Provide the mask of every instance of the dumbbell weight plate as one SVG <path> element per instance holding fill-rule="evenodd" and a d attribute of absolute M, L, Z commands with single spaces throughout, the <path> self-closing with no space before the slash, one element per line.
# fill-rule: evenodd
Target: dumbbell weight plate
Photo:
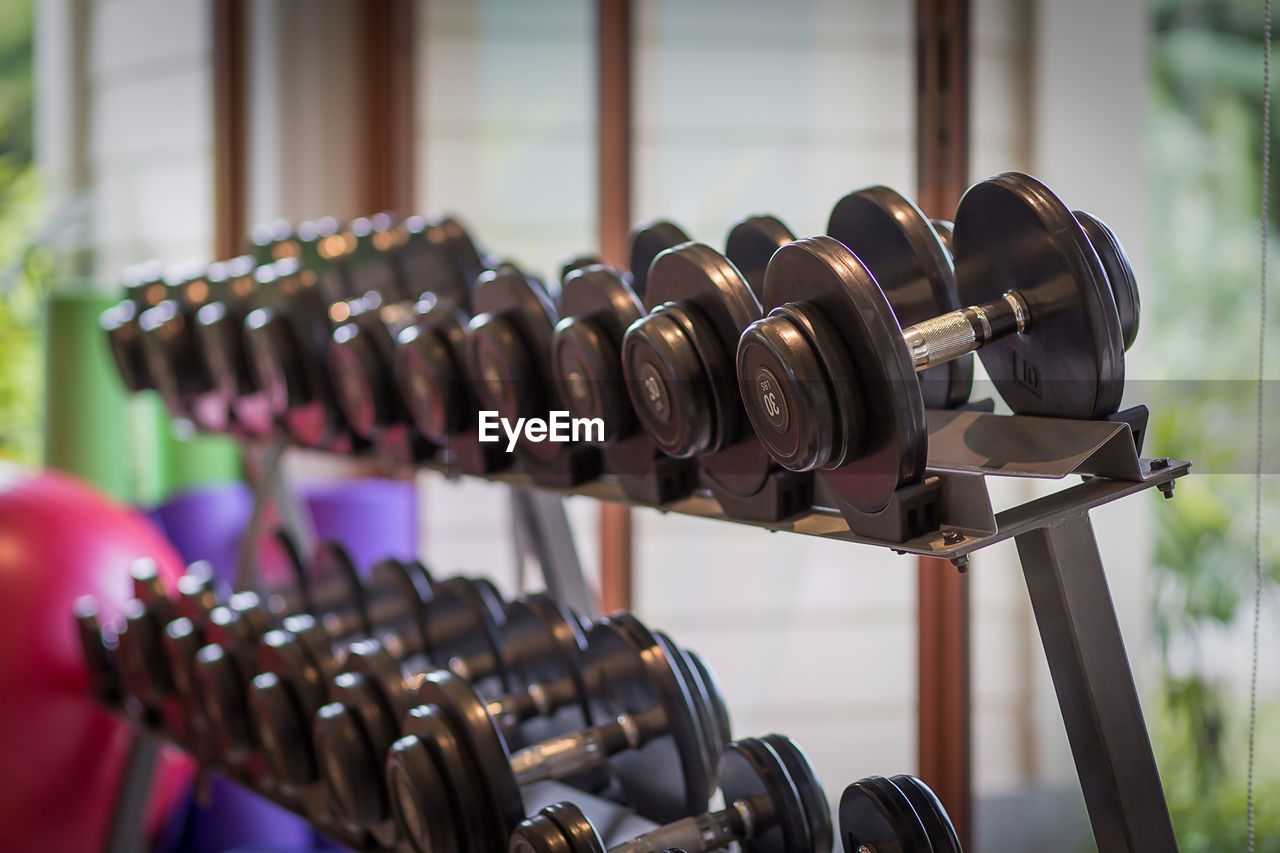
<path fill-rule="evenodd" d="M 510 767 L 510 754 L 505 740 L 478 694 L 462 680 L 448 673 L 428 673 L 417 688 L 417 697 L 421 705 L 439 709 L 450 723 L 459 743 L 459 751 L 444 757 L 464 756 L 462 766 L 450 763 L 441 766 L 449 772 L 448 783 L 453 784 L 453 774 L 460 773 L 459 779 L 465 780 L 472 774 L 485 781 L 479 787 L 489 795 L 487 801 L 475 798 L 465 801 L 459 813 L 468 816 L 487 815 L 486 825 L 492 841 L 503 844 L 513 828 L 524 816 L 524 805 L 520 789 Z M 476 846 L 467 849 L 482 850 L 501 848 Z"/>
<path fill-rule="evenodd" d="M 1126 352 L 1135 341 L 1139 326 L 1140 314 L 1140 301 L 1137 285 L 1130 262 L 1118 240 L 1107 225 L 1095 217 L 1083 211 L 1075 211 L 1073 215 L 1081 225 L 1098 255 L 1107 277 L 1116 306 L 1122 334 L 1123 346 Z"/>
<path fill-rule="evenodd" d="M 778 248 L 794 240 L 795 236 L 785 224 L 772 215 L 755 215 L 742 220 L 732 228 L 727 238 L 725 256 L 731 259 L 758 299 L 762 296 L 764 275 L 769 261 Z"/>
<path fill-rule="evenodd" d="M 626 803 L 641 815 L 662 823 L 704 811 L 715 785 L 714 769 L 706 760 L 706 740 L 690 686 L 681 681 L 679 662 L 667 656 L 660 641 L 636 618 L 625 613 L 613 615 L 593 626 L 588 633 L 586 669 L 594 719 L 605 720 L 626 714 L 637 715 L 665 708 L 666 733 L 649 741 L 639 749 L 622 751 L 610 759 L 610 769 Z"/>
<path fill-rule="evenodd" d="M 552 357 L 560 398 L 575 417 L 601 418 L 604 424 L 603 441 L 594 443 L 603 445 L 612 443 L 630 431 L 635 420 L 634 410 L 626 392 L 617 345 L 628 327 L 645 313 L 634 292 L 614 270 L 600 265 L 578 271 L 564 280 L 560 296 L 561 319 L 554 337 Z"/>
<path fill-rule="evenodd" d="M 426 650 L 429 657 L 438 667 L 449 668 L 462 664 L 457 673 L 469 680 L 479 681 L 481 687 L 490 677 L 498 681 L 497 692 L 510 692 L 518 686 L 504 654 L 501 627 L 503 616 L 501 598 L 491 583 L 483 579 L 452 577 L 435 585 L 435 596 L 425 625 L 427 640 Z"/>
<path fill-rule="evenodd" d="M 663 251 L 690 241 L 689 236 L 679 226 L 667 221 L 655 221 L 635 225 L 629 235 L 630 251 L 629 256 L 630 284 L 632 290 L 642 301 L 646 295 L 649 270 L 654 259 Z"/>
<path fill-rule="evenodd" d="M 546 594 L 533 594 L 507 604 L 505 611 L 505 623 L 502 630 L 503 647 L 509 650 L 513 680 L 517 685 L 554 684 L 569 678 L 582 701 L 577 704 L 579 727 L 592 724 L 591 710 L 587 701 L 583 667 L 586 639 L 584 629 L 577 616 Z"/>
<path fill-rule="evenodd" d="M 1012 289 L 1021 294 L 1032 321 L 1026 333 L 1008 335 L 981 348 L 978 353 L 1002 398 L 1016 413 L 1096 420 L 1117 411 L 1124 385 L 1124 340 L 1114 297 L 1100 258 L 1081 223 L 1047 187 L 1025 174 L 1006 173 L 974 185 L 964 194 L 956 212 L 955 243 L 956 283 L 962 303 L 974 306 L 997 300 Z"/>
<path fill-rule="evenodd" d="M 910 775 L 899 775 L 891 778 L 896 787 L 901 790 L 911 804 L 922 823 L 935 853 L 962 853 L 962 848 L 954 827 L 942 804 L 934 792 L 918 778 Z"/>
<path fill-rule="evenodd" d="M 888 187 L 874 186 L 847 195 L 835 205 L 828 224 L 828 234 L 848 247 L 870 271 L 892 308 L 899 325 L 904 327 L 962 308 L 957 294 L 952 263 L 941 237 L 930 222 L 912 202 Z M 972 354 L 918 373 L 925 408 L 952 408 L 967 402 L 972 386 L 974 371 Z"/>
<path fill-rule="evenodd" d="M 773 749 L 786 768 L 803 806 L 810 835 L 812 853 L 831 853 L 833 845 L 831 815 L 824 790 L 814 775 L 811 763 L 796 743 L 788 737 L 772 734 L 760 738 Z"/>
<path fill-rule="evenodd" d="M 741 844 L 745 853 L 820 853 L 821 847 L 815 845 L 805 821 L 814 808 L 803 799 L 787 765 L 773 747 L 760 740 L 746 739 L 729 746 L 721 756 L 717 774 L 726 805 L 741 801 L 766 800 L 774 805 L 774 823 Z M 812 796 L 813 787 L 822 792 L 815 780 L 811 787 L 807 781 L 805 795 Z"/>
<path fill-rule="evenodd" d="M 420 706 L 411 709 L 404 722 L 403 733 L 405 737 L 415 736 L 414 748 L 400 751 L 409 765 L 407 770 L 394 761 L 388 764 L 387 785 L 400 831 L 417 853 L 456 853 L 470 849 L 463 839 L 475 839 L 477 847 L 491 827 L 479 819 L 484 810 L 475 808 L 481 794 L 473 776 L 475 765 L 472 756 L 465 751 L 440 707 Z M 445 814 L 451 817 L 441 820 L 429 819 L 432 814 Z M 504 843 L 493 834 L 489 843 Z M 419 816 L 425 811 L 429 818 L 424 820 Z M 393 743 L 392 753 L 399 752 Z"/>
<path fill-rule="evenodd" d="M 933 853 L 934 849 L 929 840 L 923 825 L 906 795 L 889 780 L 883 777 L 872 776 L 846 787 L 839 806 L 839 824 L 846 851 L 854 853 L 864 846 L 879 853 Z"/>
<path fill-rule="evenodd" d="M 765 283 L 765 304 L 783 306 L 794 301 L 807 303 L 812 314 L 825 318 L 827 330 L 838 330 L 839 339 L 825 349 L 847 351 L 852 360 L 851 375 L 830 377 L 836 385 L 857 382 L 859 404 L 841 414 L 843 423 L 861 428 L 859 457 L 846 477 L 843 471 L 827 473 L 840 478 L 840 494 L 858 509 L 872 514 L 884 508 L 895 490 L 903 484 L 917 481 L 924 473 L 927 454 L 927 435 L 921 390 L 894 311 L 865 265 L 846 247 L 829 236 L 801 239 L 779 249 L 771 261 Z M 831 390 L 828 405 L 818 408 L 822 416 L 851 404 Z M 804 409 L 795 398 L 785 398 L 789 411 L 800 412 Z M 762 406 L 757 394 L 747 397 L 748 406 Z M 774 439 L 767 430 L 761 437 L 767 443 Z M 756 424 L 768 423 L 768 418 L 759 414 Z"/>

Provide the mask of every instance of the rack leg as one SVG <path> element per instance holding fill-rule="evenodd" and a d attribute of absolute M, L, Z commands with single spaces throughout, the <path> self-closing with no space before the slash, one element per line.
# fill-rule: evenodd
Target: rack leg
<path fill-rule="evenodd" d="M 1089 516 L 1082 515 L 1019 535 L 1016 540 L 1028 590 L 1072 750 L 1099 853 L 1122 851 L 1177 851 L 1177 845 L 1139 701 Z"/>
<path fill-rule="evenodd" d="M 599 609 L 588 587 L 569 524 L 563 501 L 558 495 L 519 488 L 512 490 L 512 506 L 519 552 L 533 556 L 541 569 L 548 591 L 584 617 L 594 620 L 599 614 Z"/>
<path fill-rule="evenodd" d="M 130 731 L 131 742 L 110 818 L 110 824 L 103 846 L 104 853 L 131 853 L 145 849 L 143 824 L 146 816 L 146 808 L 158 755 L 158 743 L 156 737 L 145 731 Z"/>

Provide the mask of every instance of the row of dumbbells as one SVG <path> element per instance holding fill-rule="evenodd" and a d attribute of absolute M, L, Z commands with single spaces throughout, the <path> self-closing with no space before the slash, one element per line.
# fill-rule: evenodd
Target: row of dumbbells
<path fill-rule="evenodd" d="M 583 256 L 566 264 L 558 288 L 482 253 L 457 222 L 376 217 L 341 228 L 331 222 L 260 234 L 261 253 L 163 280 L 141 274 L 124 302 L 103 316 L 122 375 L 132 388 L 155 387 L 178 412 L 207 427 L 263 435 L 279 429 L 303 444 L 334 448 L 372 446 L 389 457 L 415 462 L 444 455 L 457 471 L 486 474 L 515 463 L 539 485 L 569 488 L 608 473 L 631 501 L 662 505 L 706 486 L 730 517 L 776 522 L 813 506 L 816 474 L 847 518 L 881 513 L 896 495 L 926 493 L 927 409 L 969 405 L 976 349 L 1001 397 L 1019 414 L 1098 419 L 1116 413 L 1124 386 L 1124 354 L 1137 333 L 1139 300 L 1131 268 L 1113 233 L 1093 216 L 1069 208 L 1033 178 L 1011 172 L 972 186 L 950 222 L 930 222 L 908 199 L 882 186 L 853 192 L 836 203 L 825 236 L 799 239 L 776 217 L 754 215 L 735 225 L 721 253 L 665 221 L 635 229 L 628 273 Z M 509 424 L 548 418 L 556 410 L 601 424 L 575 441 L 553 442 L 525 430 L 508 453 L 500 430 L 483 442 L 479 413 L 492 411 Z M 921 509 L 914 524 L 892 535 L 899 541 L 932 530 L 930 512 Z"/>
<path fill-rule="evenodd" d="M 736 840 L 755 850 L 826 853 L 832 849 L 832 827 L 825 796 L 804 754 L 785 736 L 731 740 L 729 717 L 714 679 L 700 657 L 624 613 L 589 624 L 542 593 L 504 602 L 485 580 L 458 577 L 438 581 L 420 564 L 383 559 L 363 578 L 340 546 L 325 545 L 305 564 L 286 546 L 288 570 L 268 589 L 218 597 L 209 573 L 196 563 L 169 596 L 146 560 L 134 567 L 135 593 L 117 624 L 100 625 L 91 600 L 78 603 L 79 630 L 99 698 L 190 751 L 201 763 L 268 794 L 359 849 L 599 851 L 604 843 L 576 805 L 562 802 L 529 817 L 523 793 L 534 783 L 552 779 L 615 801 L 662 826 L 612 850 L 716 850 Z M 841 804 L 841 834 L 848 850 L 958 851 L 945 809 L 918 779 L 867 778 L 848 787 Z M 711 813 L 707 804 L 718 788 L 728 807 Z"/>

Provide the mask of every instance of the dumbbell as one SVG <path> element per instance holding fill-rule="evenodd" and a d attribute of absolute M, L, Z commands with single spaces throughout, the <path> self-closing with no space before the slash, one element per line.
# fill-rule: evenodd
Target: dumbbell
<path fill-rule="evenodd" d="M 719 811 L 687 817 L 607 848 L 601 836 L 577 806 L 563 801 L 548 807 L 516 827 L 507 846 L 510 853 L 663 853 L 677 850 L 692 853 L 707 853 L 737 843 L 740 850 L 762 853 L 829 853 L 832 849 L 832 828 L 825 795 L 808 760 L 792 740 L 777 734 L 759 738 L 745 738 L 730 744 L 719 758 L 718 779 L 727 807 Z"/>
<path fill-rule="evenodd" d="M 395 242 L 386 249 L 397 268 L 402 284 L 397 289 L 411 298 L 395 300 L 376 290 L 329 310 L 343 312 L 347 320 L 334 329 L 328 351 L 328 368 L 338 405 L 357 434 L 374 442 L 379 454 L 403 462 L 426 458 L 434 448 L 414 431 L 405 400 L 395 379 L 395 353 L 397 336 L 420 320 L 417 306 L 425 292 L 460 307 L 469 304 L 471 286 L 485 264 L 465 228 L 450 217 L 434 221 L 413 216 L 393 232 Z"/>
<path fill-rule="evenodd" d="M 98 324 L 107 334 L 109 348 L 118 373 L 128 391 L 135 392 L 153 388 L 153 380 L 149 373 L 141 342 L 141 330 L 138 324 L 138 315 L 164 300 L 167 294 L 163 266 L 156 261 L 127 268 L 123 277 L 126 297 L 101 313 Z"/>
<path fill-rule="evenodd" d="M 171 268 L 165 276 L 166 298 L 138 315 L 139 339 L 151 384 L 159 394 L 171 416 L 186 419 L 204 431 L 227 431 L 230 411 L 198 354 L 195 318 L 200 307 L 223 295 L 214 289 L 221 288 L 224 282 L 208 279 L 205 265 L 193 263 Z"/>
<path fill-rule="evenodd" d="M 558 317 L 550 295 L 542 281 L 509 265 L 481 274 L 472 295 L 473 317 L 469 322 L 465 345 L 466 367 L 482 412 L 492 412 L 512 426 L 527 418 L 547 418 L 556 405 L 551 364 L 551 340 Z M 514 447 L 521 467 L 537 485 L 566 488 L 597 478 L 601 463 L 598 449 L 578 441 L 538 440 L 522 433 Z M 502 430 L 491 424 L 505 448 L 507 441 Z"/>
<path fill-rule="evenodd" d="M 399 838 L 385 787 L 384 761 L 391 743 L 402 734 L 401 725 L 416 702 L 416 686 L 423 675 L 443 662 L 421 659 L 400 662 L 382 646 L 374 643 L 353 646 L 348 670 L 334 682 L 335 702 L 318 709 L 314 723 L 316 754 L 332 802 L 343 823 L 353 832 L 368 832 L 385 846 L 392 846 Z M 499 651 L 510 676 L 501 693 L 477 689 L 477 695 L 495 695 L 484 707 L 510 739 L 523 740 L 522 723 L 536 721 L 543 732 L 552 733 L 584 727 L 589 721 L 581 662 L 585 642 L 578 618 L 543 594 L 508 604 Z M 453 673 L 463 678 L 470 666 Z"/>
<path fill-rule="evenodd" d="M 282 420 L 289 435 L 304 446 L 343 450 L 352 448 L 350 428 L 336 405 L 324 358 L 333 329 L 347 318 L 346 301 L 370 292 L 395 292 L 397 281 L 390 257 L 374 248 L 379 239 L 392 225 L 388 216 L 357 219 L 341 231 L 321 237 L 316 244 L 321 261 L 318 266 L 304 266 L 295 258 L 285 258 L 263 269 L 275 271 L 275 281 L 268 281 L 262 271 L 258 278 L 279 291 L 282 299 L 277 305 L 254 308 L 245 318 L 245 341 L 255 382 L 264 389 L 276 416 Z"/>
<path fill-rule="evenodd" d="M 266 769 L 249 725 L 247 693 L 251 679 L 256 675 L 259 649 L 266 634 L 278 625 L 283 614 L 271 614 L 256 593 L 241 592 L 213 611 L 203 634 L 204 645 L 197 651 L 193 668 L 193 681 L 208 728 L 210 752 L 218 762 L 234 771 L 242 771 L 255 781 L 265 778 Z M 292 612 L 310 612 L 329 637 L 344 638 L 369 635 L 371 627 L 365 589 L 347 552 L 335 543 L 322 543 L 306 566 L 310 608 Z"/>
<path fill-rule="evenodd" d="M 444 450 L 444 461 L 449 468 L 471 474 L 489 474 L 509 467 L 512 459 L 501 442 L 479 442 L 477 415 L 479 406 L 474 387 L 468 378 L 465 356 L 468 314 L 452 301 L 427 293 L 414 305 L 414 321 L 398 333 L 394 356 L 394 378 L 413 424 L 419 433 Z"/>
<path fill-rule="evenodd" d="M 607 768 L 618 797 L 642 815 L 656 819 L 675 819 L 704 809 L 715 783 L 697 708 L 677 665 L 660 641 L 632 616 L 622 614 L 603 618 L 588 630 L 584 666 L 592 719 L 604 721 L 512 752 L 479 694 L 451 673 L 429 673 L 417 687 L 416 698 L 422 703 L 410 712 L 403 725 L 404 736 L 394 743 L 387 759 L 387 784 L 400 832 L 416 850 L 488 851 L 500 846 L 526 814 L 521 786 L 546 779 L 573 780 Z"/>
<path fill-rule="evenodd" d="M 733 370 L 733 357 L 741 331 L 760 317 L 759 301 L 733 260 L 703 244 L 689 243 L 659 254 L 650 267 L 644 304 L 649 313 L 626 329 L 622 349 L 622 367 L 630 399 L 644 429 L 664 452 L 678 458 L 697 457 L 704 481 L 727 514 L 739 518 L 776 521 L 808 509 L 812 503 L 812 476 L 790 472 L 776 465 L 750 431 Z M 751 267 L 792 237 L 784 225 L 770 217 L 751 217 L 734 227 L 727 245 Z"/>
<path fill-rule="evenodd" d="M 873 269 L 843 243 L 822 236 L 784 246 L 770 262 L 764 289 L 771 315 L 745 330 L 738 348 L 738 377 L 751 422 L 774 458 L 796 470 L 823 469 L 826 482 L 846 506 L 849 523 L 884 512 L 895 498 L 922 502 L 908 512 L 915 520 L 879 534 L 899 541 L 932 529 L 936 523 L 922 483 L 927 449 L 923 393 L 916 373 L 978 350 L 996 387 L 1015 412 L 1081 418 L 1100 417 L 1115 411 L 1123 385 L 1123 345 L 1136 328 L 1136 293 L 1127 261 L 1109 230 L 1085 216 L 1078 218 L 1042 185 L 1026 175 L 1009 173 L 971 187 L 957 211 L 954 239 L 957 287 L 961 301 L 973 304 L 902 329 Z M 882 235 L 879 256 L 898 264 L 923 267 L 921 246 L 938 246 L 933 227 L 909 201 L 883 190 L 881 204 L 867 206 L 868 218 L 882 221 L 867 232 Z M 1134 321 L 1122 329 L 1118 300 L 1135 307 L 1125 313 Z M 894 281 L 910 283 L 913 278 L 894 273 Z M 875 257 L 870 238 L 861 250 Z"/>
<path fill-rule="evenodd" d="M 674 458 L 662 452 L 640 425 L 624 386 L 620 354 L 622 340 L 627 328 L 644 315 L 641 294 L 650 264 L 659 252 L 690 241 L 687 235 L 673 223 L 659 221 L 634 228 L 631 235 L 630 268 L 641 272 L 638 291 L 635 271 L 631 275 L 597 263 L 581 263 L 567 267 L 558 300 L 559 319 L 551 343 L 551 364 L 560 400 L 573 418 L 597 418 L 604 424 L 600 438 L 589 443 L 601 448 L 604 469 L 616 476 L 623 493 L 636 502 L 663 504 L 689 494 L 697 485 L 698 469 L 694 460 Z"/>
<path fill-rule="evenodd" d="M 266 437 L 273 433 L 278 424 L 266 389 L 259 385 L 251 365 L 246 340 L 245 318 L 257 308 L 279 310 L 287 295 L 275 285 L 292 280 L 278 274 L 275 262 L 285 261 L 302 269 L 319 269 L 327 262 L 320 254 L 321 241 L 338 234 L 340 226 L 334 218 L 299 223 L 296 229 L 285 219 L 255 226 L 252 231 L 253 253 L 249 255 L 211 265 L 209 274 L 212 279 L 226 279 L 225 296 L 202 306 L 196 315 L 196 335 L 199 354 L 207 371 L 234 414 L 237 429 L 252 437 Z"/>
<path fill-rule="evenodd" d="M 955 829 L 945 809 L 933 791 L 920 779 L 906 774 L 889 778 L 873 776 L 852 784 L 843 792 L 839 807 L 839 825 L 845 853 L 963 853 Z"/>
<path fill-rule="evenodd" d="M 373 631 L 357 636 L 329 637 L 316 626 L 296 624 L 267 634 L 259 647 L 258 672 L 248 690 L 250 725 L 277 783 L 289 793 L 319 788 L 320 778 L 312 735 L 312 721 L 319 708 L 338 697 L 332 692 L 338 676 L 345 672 L 353 641 L 376 640 L 354 664 L 366 663 L 375 650 L 408 669 L 422 668 L 422 660 L 441 662 L 483 685 L 492 693 L 501 693 L 518 680 L 499 638 L 505 617 L 498 593 L 488 581 L 457 577 L 436 583 L 421 565 L 383 559 L 372 568 L 367 586 L 373 591 L 380 590 L 370 608 Z M 392 672 L 395 667 L 384 667 L 373 674 Z M 381 683 L 370 682 L 370 689 L 383 689 Z"/>

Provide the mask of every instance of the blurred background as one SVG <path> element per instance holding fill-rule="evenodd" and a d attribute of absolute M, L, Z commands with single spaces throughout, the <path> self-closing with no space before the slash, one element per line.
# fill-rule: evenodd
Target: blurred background
<path fill-rule="evenodd" d="M 1012 169 L 1027 171 L 1113 226 L 1137 268 L 1145 313 L 1137 346 L 1129 355 L 1127 403 L 1152 406 L 1146 453 L 1196 461 L 1171 503 L 1151 493 L 1098 510 L 1094 520 L 1183 851 L 1243 849 L 1245 752 L 1253 578 L 1253 433 L 1259 219 L 1262 9 L 1245 0 L 974 0 L 970 174 L 974 180 Z M 173 261 L 214 256 L 218 161 L 211 2 L 176 0 L 0 0 L 0 458 L 67 469 L 142 508 L 241 474 L 238 450 L 229 440 L 175 431 L 157 398 L 127 396 L 110 366 L 96 313 L 118 295 L 122 268 L 154 257 Z M 669 218 L 714 245 L 743 214 L 773 212 L 800 234 L 822 233 L 832 204 L 852 189 L 879 182 L 912 194 L 915 181 L 915 27 L 912 4 L 889 0 L 768 2 L 635 3 L 631 198 L 634 219 Z M 916 770 L 916 581 L 914 562 L 879 549 L 847 547 L 635 511 L 634 606 L 639 616 L 701 652 L 719 673 L 739 733 L 786 731 L 807 748 L 834 797 L 855 777 Z M 566 255 L 597 248 L 596 5 L 588 0 L 418 0 L 412 20 L 412 186 L 394 188 L 419 211 L 456 213 L 488 247 L 549 275 Z M 257 0 L 246 5 L 247 222 L 365 214 L 361 133 L 351 118 L 374 93 L 352 71 L 362 4 L 329 0 Z M 973 762 L 977 850 L 1088 850 L 1089 826 L 1012 542 L 978 554 L 971 565 Z M 417 547 L 433 567 L 491 574 L 507 593 L 527 580 L 512 562 L 500 486 L 418 481 Z M 1280 565 L 1267 564 L 1259 719 L 1259 850 L 1280 851 L 1280 594 Z M 569 507 L 584 562 L 599 573 L 599 507 L 587 501 Z M 1280 505 L 1274 449 L 1263 485 L 1268 513 Z M 1035 496 L 1035 483 L 1000 483 L 1006 504 Z M 1267 553 L 1278 553 L 1280 526 L 1266 528 Z M 328 475 L 298 463 L 301 478 Z"/>

